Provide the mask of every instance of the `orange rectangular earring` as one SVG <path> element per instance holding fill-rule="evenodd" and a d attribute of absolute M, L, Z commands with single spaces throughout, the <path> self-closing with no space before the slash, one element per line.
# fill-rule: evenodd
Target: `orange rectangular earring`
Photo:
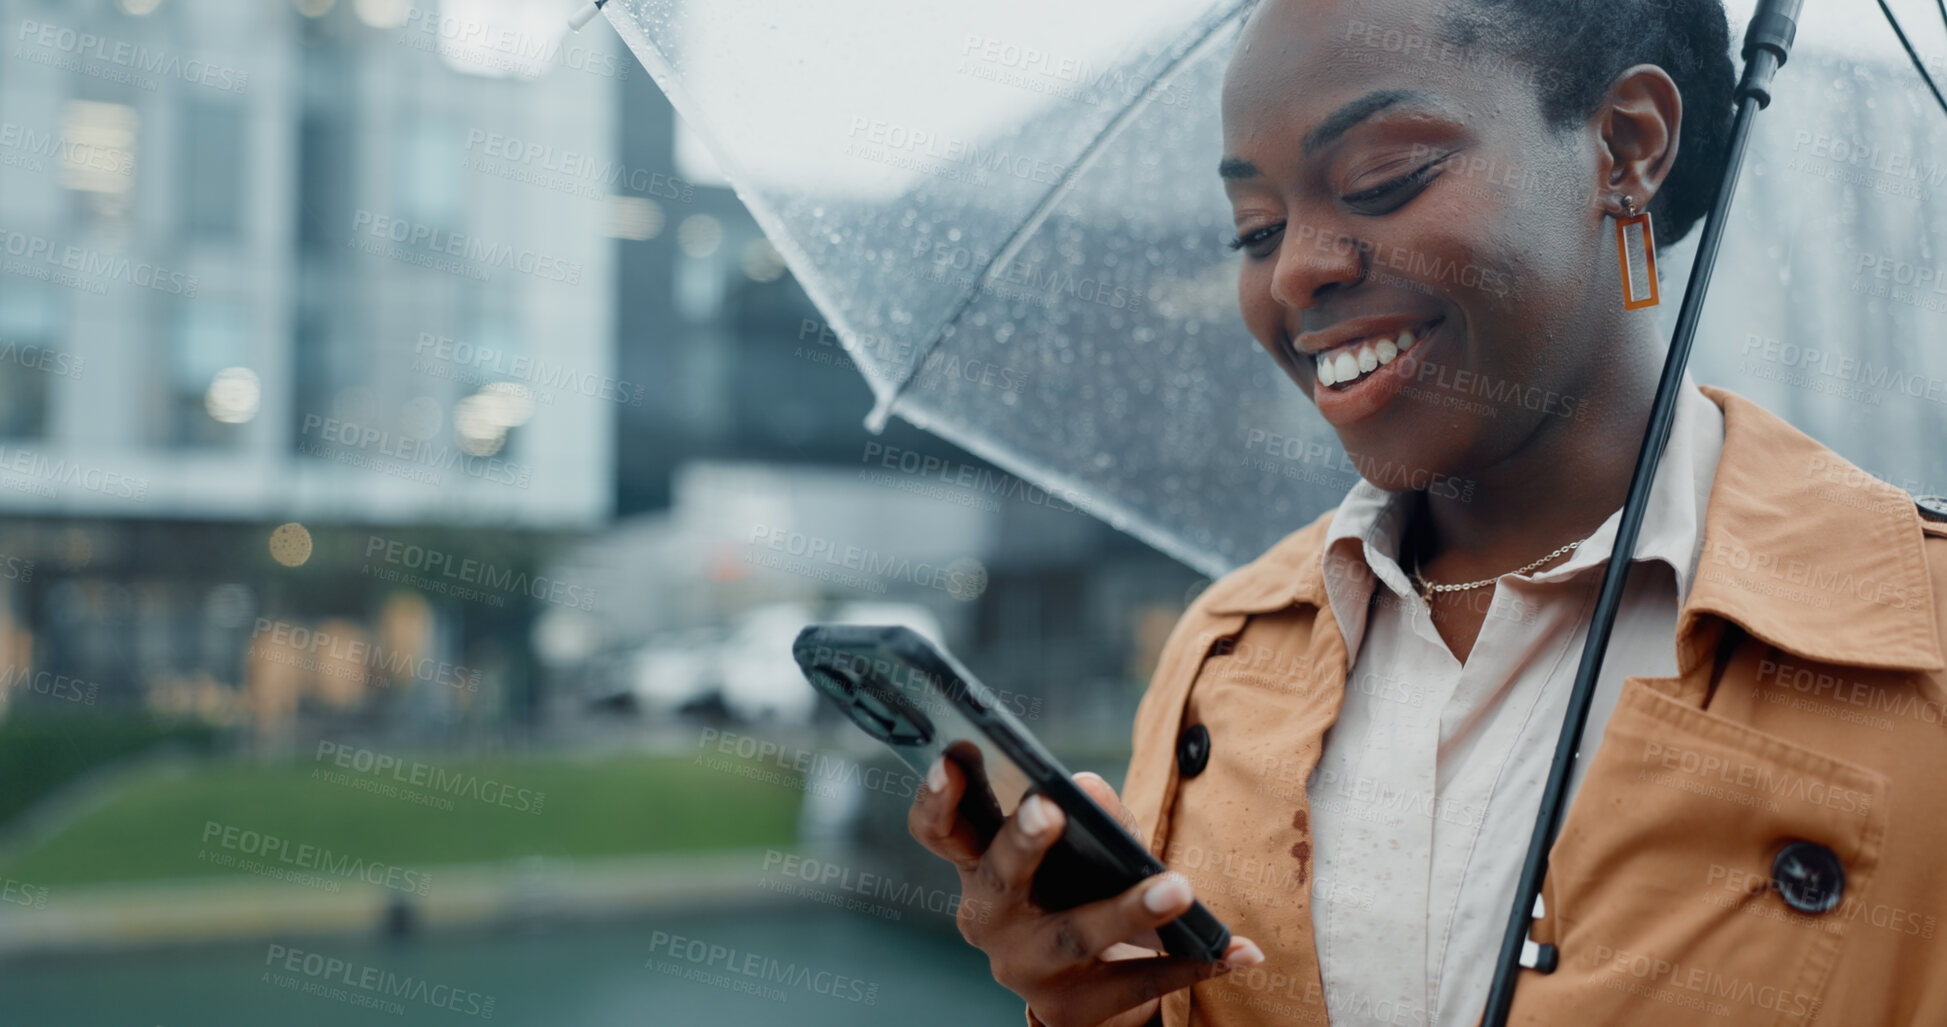
<path fill-rule="evenodd" d="M 1633 210 L 1633 197 L 1625 194 L 1621 200 L 1627 216 L 1616 219 L 1617 246 L 1620 274 L 1624 295 L 1624 309 L 1631 310 L 1656 305 L 1659 301 L 1654 259 L 1654 247 L 1650 215 L 1647 209 L 1639 213 Z"/>

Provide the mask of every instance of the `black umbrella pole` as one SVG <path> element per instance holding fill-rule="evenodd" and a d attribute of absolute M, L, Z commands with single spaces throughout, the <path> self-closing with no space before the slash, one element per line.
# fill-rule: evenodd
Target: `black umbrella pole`
<path fill-rule="evenodd" d="M 1708 288 L 1747 144 L 1752 117 L 1770 102 L 1769 81 L 1789 54 L 1801 0 L 1763 0 L 1752 18 L 1742 55 L 1747 65 L 1736 94 L 1737 103 L 1723 176 L 1706 220 L 1635 467 L 1543 795 L 1500 950 L 1481 1027 L 1506 1027 L 1524 943 L 1528 940 L 1534 903 L 1547 869 L 1548 853 L 1559 831 L 1563 802 L 1627 577 L 1657 467 L 1668 438 L 1701 307 Z"/>

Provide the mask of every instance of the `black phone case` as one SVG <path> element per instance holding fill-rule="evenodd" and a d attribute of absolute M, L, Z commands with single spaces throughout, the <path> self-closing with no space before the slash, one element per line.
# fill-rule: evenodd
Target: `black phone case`
<path fill-rule="evenodd" d="M 808 680 L 863 730 L 886 745 L 921 776 L 941 753 L 984 774 L 982 751 L 955 730 L 962 726 L 976 731 L 1032 781 L 1030 791 L 1042 793 L 1068 814 L 1062 837 L 1046 854 L 1033 882 L 1031 896 L 1043 909 L 1060 910 L 1114 896 L 1167 867 L 1074 783 L 1070 774 L 995 697 L 951 656 L 905 626 L 807 625 L 793 643 L 793 655 Z M 1229 929 L 1197 901 L 1189 910 L 1157 931 L 1168 953 L 1208 962 L 1220 961 L 1230 938 Z M 967 788 L 959 811 L 989 839 L 997 832 L 1004 819 L 990 789 Z M 944 706 L 910 694 L 917 689 L 943 700 Z M 921 706 L 933 705 L 937 713 L 930 717 Z"/>

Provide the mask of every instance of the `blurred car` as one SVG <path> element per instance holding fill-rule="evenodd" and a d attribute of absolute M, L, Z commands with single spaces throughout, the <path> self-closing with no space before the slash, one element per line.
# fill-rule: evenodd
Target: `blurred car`
<path fill-rule="evenodd" d="M 625 659 L 624 694 L 631 696 L 636 709 L 652 718 L 663 719 L 672 717 L 685 707 L 704 700 L 721 689 L 714 666 L 722 645 L 724 633 L 721 628 L 700 628 L 671 633 L 659 637 L 635 650 Z"/>
<path fill-rule="evenodd" d="M 943 626 L 930 610 L 914 604 L 875 602 L 843 602 L 822 615 L 805 603 L 783 602 L 754 607 L 735 618 L 725 630 L 699 629 L 658 639 L 635 650 L 630 661 L 631 688 L 638 708 L 651 717 L 671 717 L 686 709 L 706 705 L 715 694 L 716 704 L 736 720 L 810 724 L 821 700 L 806 682 L 791 655 L 791 643 L 806 625 L 815 622 L 862 624 L 901 624 L 944 646 Z"/>

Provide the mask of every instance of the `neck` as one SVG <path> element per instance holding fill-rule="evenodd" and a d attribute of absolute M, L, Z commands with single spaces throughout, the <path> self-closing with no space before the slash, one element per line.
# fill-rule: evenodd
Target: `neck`
<path fill-rule="evenodd" d="M 1638 359 L 1619 359 L 1607 368 L 1613 372 L 1583 394 L 1592 398 L 1578 405 L 1573 417 L 1545 416 L 1519 447 L 1497 463 L 1461 476 L 1475 486 L 1467 500 L 1421 492 L 1407 531 L 1428 575 L 1442 582 L 1495 577 L 1531 562 L 1568 543 L 1588 536 L 1624 503 L 1652 405 L 1660 368 L 1658 347 L 1637 345 L 1611 351 L 1641 355 Z"/>

